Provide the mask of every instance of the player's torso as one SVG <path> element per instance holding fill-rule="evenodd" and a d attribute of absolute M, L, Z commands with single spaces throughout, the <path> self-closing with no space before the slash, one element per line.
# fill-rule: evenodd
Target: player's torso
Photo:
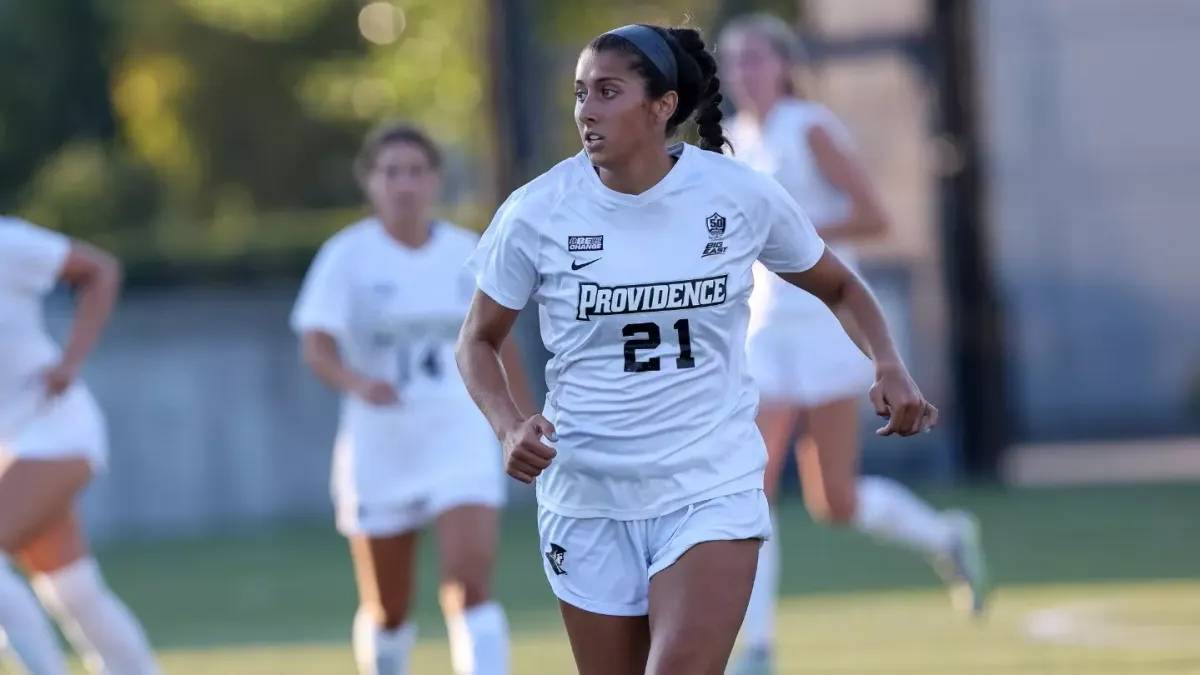
<path fill-rule="evenodd" d="M 548 410 L 554 417 L 568 463 L 579 457 L 592 470 L 616 470 L 626 454 L 642 454 L 647 446 L 664 453 L 691 445 L 724 420 L 736 405 L 743 382 L 743 350 L 753 263 L 763 245 L 737 200 L 717 189 L 703 194 L 691 190 L 646 204 L 598 206 L 584 202 L 559 208 L 544 230 L 538 265 L 543 339 L 553 355 L 548 371 Z"/>
<path fill-rule="evenodd" d="M 352 364 L 374 377 L 393 383 L 408 403 L 464 397 L 465 391 L 453 357 L 453 348 L 474 291 L 474 281 L 463 269 L 463 263 L 472 250 L 470 240 L 451 231 L 439 231 L 436 227 L 432 238 L 422 249 L 408 249 L 384 239 L 361 247 L 350 285 L 350 321 L 353 345 L 349 351 Z"/>
<path fill-rule="evenodd" d="M 22 279 L 12 278 L 11 271 L 0 270 L 0 410 L 16 397 L 25 398 L 33 386 L 38 386 L 36 375 L 56 362 L 59 357 L 60 349 L 47 332 L 44 321 L 44 298 L 24 284 Z"/>

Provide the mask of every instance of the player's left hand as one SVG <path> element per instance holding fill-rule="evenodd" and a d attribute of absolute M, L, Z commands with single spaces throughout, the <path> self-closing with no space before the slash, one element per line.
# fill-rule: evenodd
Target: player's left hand
<path fill-rule="evenodd" d="M 924 398 L 919 389 L 903 365 L 877 367 L 876 381 L 870 390 L 869 396 L 876 413 L 888 420 L 886 425 L 876 431 L 879 436 L 889 436 L 895 434 L 905 437 L 932 430 L 936 426 L 938 418 L 938 410 Z"/>
<path fill-rule="evenodd" d="M 49 398 L 54 398 L 60 395 L 70 387 L 77 377 L 77 372 L 75 368 L 65 363 L 61 363 L 45 372 L 44 377 L 44 383 L 46 388 L 46 392 Z"/>

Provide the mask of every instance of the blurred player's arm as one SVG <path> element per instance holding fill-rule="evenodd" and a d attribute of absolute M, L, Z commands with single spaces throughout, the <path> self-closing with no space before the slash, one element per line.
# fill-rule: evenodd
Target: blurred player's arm
<path fill-rule="evenodd" d="M 469 393 L 491 425 L 497 436 L 503 438 L 522 424 L 526 419 L 516 402 L 510 386 L 510 379 L 505 376 L 506 365 L 510 372 L 520 370 L 519 364 L 503 363 L 502 351 L 515 351 L 515 341 L 507 339 L 520 311 L 503 306 L 481 291 L 476 290 L 456 346 L 456 360 Z M 527 384 L 522 379 L 522 385 L 526 402 L 529 396 Z"/>
<path fill-rule="evenodd" d="M 878 370 L 893 367 L 904 368 L 903 364 L 888 326 L 881 306 L 865 282 L 833 253 L 827 249 L 818 262 L 806 271 L 778 273 L 780 277 L 789 283 L 819 298 L 836 313 L 844 311 L 849 314 L 860 331 L 869 355 L 875 363 Z"/>
<path fill-rule="evenodd" d="M 833 135 L 823 125 L 813 125 L 806 134 L 805 139 L 820 172 L 827 182 L 846 196 L 850 203 L 851 212 L 844 220 L 823 224 L 820 231 L 822 238 L 828 241 L 883 235 L 888 229 L 888 221 L 875 190 L 860 162 L 839 145 Z"/>
<path fill-rule="evenodd" d="M 65 260 L 59 272 L 60 280 L 77 290 L 76 307 L 71 332 L 64 348 L 60 369 L 74 374 L 87 359 L 109 319 L 117 300 L 122 282 L 122 266 L 111 254 L 82 242 L 72 240 Z"/>
<path fill-rule="evenodd" d="M 301 339 L 301 352 L 303 361 L 318 378 L 328 386 L 340 392 L 353 393 L 363 388 L 367 379 L 345 365 L 341 356 L 335 337 L 327 332 L 316 330 L 303 332 Z"/>

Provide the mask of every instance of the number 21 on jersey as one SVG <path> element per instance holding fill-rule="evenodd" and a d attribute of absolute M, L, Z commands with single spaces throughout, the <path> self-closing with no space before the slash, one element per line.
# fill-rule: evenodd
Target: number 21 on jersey
<path fill-rule="evenodd" d="M 637 351 L 657 349 L 662 344 L 662 331 L 657 323 L 651 322 L 626 324 L 622 330 L 622 336 L 627 339 L 624 345 L 624 371 L 632 373 L 661 371 L 661 358 L 656 356 L 643 360 L 639 360 Z M 689 321 L 685 317 L 674 322 L 672 327 L 676 333 L 679 349 L 675 364 L 677 369 L 695 368 L 695 360 L 692 355 L 691 334 Z"/>

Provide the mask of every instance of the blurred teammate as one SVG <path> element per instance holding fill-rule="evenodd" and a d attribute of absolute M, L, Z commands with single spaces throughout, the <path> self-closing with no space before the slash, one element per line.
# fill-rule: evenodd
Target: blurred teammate
<path fill-rule="evenodd" d="M 971 610 L 981 612 L 985 601 L 983 558 L 974 520 L 960 512 L 938 513 L 901 485 L 883 477 L 859 477 L 859 397 L 872 378 L 871 366 L 832 311 L 816 297 L 787 283 L 760 265 L 755 265 L 748 347 L 749 367 L 763 396 L 758 421 L 769 452 L 765 483 L 769 497 L 774 501 L 796 424 L 800 422 L 805 434 L 795 447 L 808 510 L 820 521 L 854 527 L 887 542 L 898 543 L 942 563 L 953 582 L 963 582 L 971 597 Z M 887 220 L 864 173 L 851 153 L 849 133 L 826 107 L 800 97 L 791 71 L 805 60 L 798 39 L 784 21 L 769 15 L 752 15 L 733 20 L 721 34 L 719 53 L 729 72 L 729 89 L 740 112 L 728 126 L 738 159 L 775 178 L 797 201 L 841 260 L 853 266 L 855 238 L 883 233 Z M 779 564 L 778 540 L 772 538 L 761 551 L 755 587 L 743 631 L 747 648 L 745 673 L 769 671 Z"/>
<path fill-rule="evenodd" d="M 769 505 L 762 489 L 766 452 L 754 420 L 759 398 L 743 357 L 755 260 L 834 305 L 846 307 L 862 326 L 877 363 L 878 382 L 872 393 L 881 413 L 892 415 L 884 433 L 914 434 L 936 422 L 936 410 L 925 402 L 896 354 L 879 306 L 859 279 L 831 254 L 793 199 L 772 180 L 722 155 L 723 138 L 717 65 L 697 30 L 633 25 L 593 39 L 577 62 L 575 120 L 585 149 L 512 194 L 496 216 L 471 261 L 479 286 L 460 339 L 457 356 L 469 390 L 504 443 L 508 474 L 528 483 L 536 481 L 545 572 L 556 594 L 580 675 L 715 675 L 723 673 L 747 607 L 761 542 L 770 536 Z M 498 354 L 520 309 L 532 298 L 540 307 L 542 338 L 553 356 L 547 368 L 549 392 L 542 415 L 521 413 L 509 393 Z M 677 127 L 694 117 L 700 146 L 666 144 Z"/>
<path fill-rule="evenodd" d="M 319 378 L 344 395 L 334 457 L 332 485 L 339 531 L 349 538 L 361 602 L 353 627 L 354 652 L 362 675 L 401 675 L 408 672 L 409 655 L 415 641 L 415 626 L 409 621 L 418 531 L 432 524 L 436 530 L 442 573 L 442 606 L 448 626 L 455 673 L 487 675 L 508 673 L 508 631 L 504 611 L 491 597 L 490 583 L 498 532 L 497 511 L 504 501 L 506 486 L 499 449 L 487 423 L 469 398 L 454 361 L 453 346 L 473 294 L 474 282 L 462 267 L 479 240 L 476 234 L 431 216 L 439 194 L 442 159 L 438 147 L 418 128 L 400 125 L 383 127 L 367 138 L 359 162 L 359 177 L 375 215 L 347 227 L 324 244 L 307 274 L 291 322 L 301 337 L 304 360 Z M 529 405 L 516 344 L 506 346 L 506 364 L 522 401 Z"/>
<path fill-rule="evenodd" d="M 9 567 L 10 556 L 24 568 L 42 605 L 57 620 L 68 640 L 93 673 L 148 675 L 158 672 L 151 649 L 135 618 L 107 586 L 90 552 L 75 510 L 75 500 L 107 460 L 106 422 L 90 392 L 76 377 L 109 318 L 120 287 L 120 267 L 108 254 L 16 218 L 0 218 L 0 642 L 20 666 L 33 675 L 65 675 L 67 667 L 54 632 L 25 583 Z M 78 301 L 71 335 L 62 350 L 44 330 L 43 299 L 61 280 L 76 288 Z"/>

